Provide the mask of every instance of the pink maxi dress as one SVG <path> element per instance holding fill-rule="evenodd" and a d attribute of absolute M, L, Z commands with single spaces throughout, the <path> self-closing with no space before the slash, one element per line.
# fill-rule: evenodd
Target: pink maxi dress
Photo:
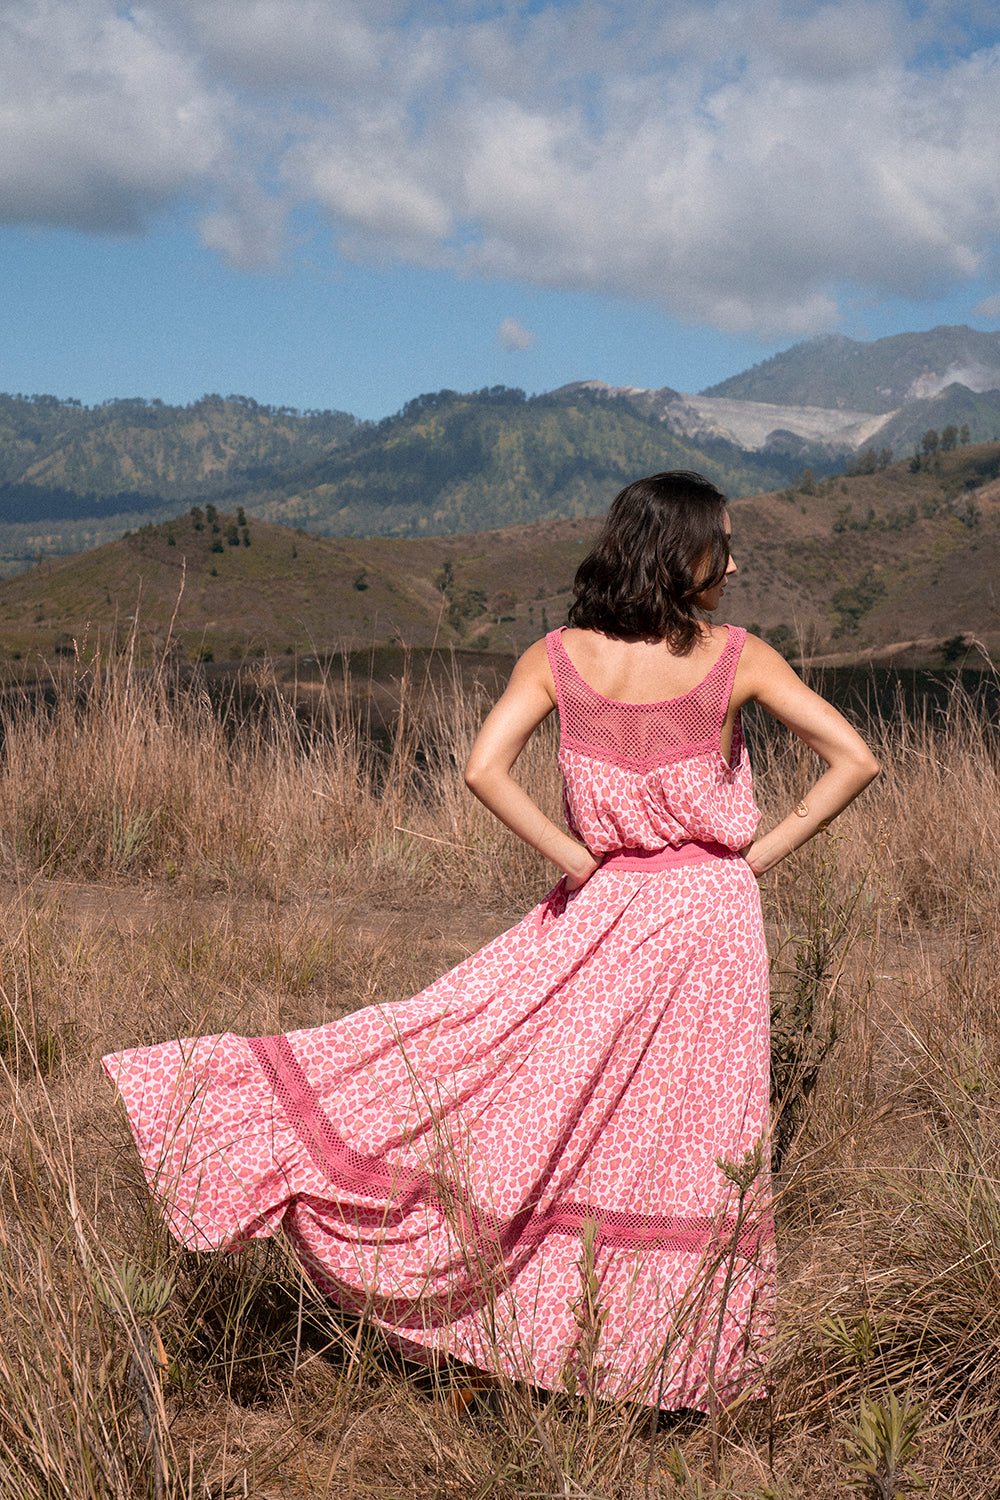
<path fill-rule="evenodd" d="M 604 863 L 582 890 L 568 897 L 562 880 L 524 920 L 411 999 L 369 1007 L 323 1027 L 257 1039 L 228 1034 L 129 1050 L 103 1060 L 124 1101 L 149 1183 L 176 1237 L 193 1250 L 232 1250 L 283 1229 L 308 1274 L 326 1295 L 380 1327 L 404 1350 L 426 1360 L 432 1351 L 545 1387 L 675 1407 L 702 1408 L 760 1390 L 773 1301 L 773 1239 L 768 1212 L 767 1151 L 752 1183 L 731 1170 L 767 1138 L 769 1038 L 768 971 L 756 880 L 740 854 L 759 821 L 739 723 L 727 761 L 719 741 L 745 632 L 731 626 L 722 654 L 698 688 L 664 703 L 636 705 L 608 700 L 581 679 L 555 630 L 546 640 L 558 691 L 567 824 Z"/>

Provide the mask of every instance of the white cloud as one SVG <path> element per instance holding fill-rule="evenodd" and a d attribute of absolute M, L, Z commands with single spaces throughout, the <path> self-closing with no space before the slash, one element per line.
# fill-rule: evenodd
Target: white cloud
<path fill-rule="evenodd" d="M 202 241 L 209 248 L 219 253 L 228 264 L 236 268 L 251 271 L 274 270 L 280 265 L 286 248 L 286 218 L 284 206 L 276 197 L 264 195 L 253 183 L 235 187 L 219 207 L 203 216 L 199 225 Z"/>
<path fill-rule="evenodd" d="M 351 155 L 314 143 L 292 150 L 286 158 L 286 176 L 304 194 L 317 199 L 334 220 L 366 235 L 435 245 L 450 234 L 453 221 L 447 200 L 421 170 L 418 154 L 401 147 L 390 132 L 380 131 L 367 140 L 358 140 Z"/>
<path fill-rule="evenodd" d="M 202 196 L 204 241 L 236 265 L 262 267 L 280 260 L 287 211 L 316 204 L 331 220 L 342 257 L 453 267 L 458 273 L 626 295 L 728 330 L 777 337 L 837 326 L 839 294 L 919 297 L 979 275 L 995 252 L 1000 203 L 1000 46 L 972 48 L 951 6 L 927 4 L 916 22 L 898 0 L 703 0 L 665 8 L 656 0 L 586 0 L 527 11 L 460 0 L 356 0 L 152 0 L 126 13 L 111 0 L 13 0 L 0 13 L 0 121 L 8 146 L 0 167 L 0 193 L 8 221 L 67 223 L 95 231 L 136 230 L 152 211 L 184 193 Z"/>
<path fill-rule="evenodd" d="M 533 348 L 537 342 L 537 334 L 528 329 L 516 319 L 510 316 L 506 316 L 501 321 L 497 335 L 497 341 L 504 350 L 511 352 L 522 352 Z"/>
<path fill-rule="evenodd" d="M 198 63 L 161 35 L 155 15 L 125 14 L 103 0 L 9 0 L 0 11 L 0 219 L 8 223 L 68 225 L 93 232 L 128 233 L 139 231 L 148 214 L 221 171 L 228 153 L 223 95 L 201 75 Z"/>
<path fill-rule="evenodd" d="M 975 316 L 984 319 L 1000 319 L 1000 291 L 985 298 L 973 309 Z"/>
<path fill-rule="evenodd" d="M 172 12 L 213 69 L 230 83 L 276 95 L 289 90 L 318 91 L 321 95 L 342 88 L 352 89 L 378 75 L 379 31 L 373 24 L 379 8 L 373 5 L 363 10 L 344 0 L 231 0 L 165 0 L 164 9 Z M 383 24 L 394 17 L 382 7 Z"/>
<path fill-rule="evenodd" d="M 762 16 L 762 33 L 756 38 L 758 49 L 767 51 L 788 73 L 828 85 L 838 80 L 877 73 L 897 51 L 895 16 L 890 7 L 859 0 L 841 0 L 841 3 L 826 3 L 797 13 L 781 14 L 776 8 Z"/>

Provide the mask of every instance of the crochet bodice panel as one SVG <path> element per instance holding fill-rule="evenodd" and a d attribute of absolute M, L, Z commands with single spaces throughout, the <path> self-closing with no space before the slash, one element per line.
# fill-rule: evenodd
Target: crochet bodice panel
<path fill-rule="evenodd" d="M 684 695 L 652 704 L 633 704 L 607 698 L 588 685 L 565 652 L 560 629 L 549 633 L 546 642 L 557 690 L 560 719 L 560 765 L 564 780 L 564 811 L 568 827 L 596 855 L 623 848 L 655 849 L 701 839 L 740 849 L 752 840 L 759 818 L 740 721 L 737 714 L 729 759 L 722 754 L 721 739 L 735 674 L 746 632 L 730 625 L 724 651 L 702 681 Z"/>

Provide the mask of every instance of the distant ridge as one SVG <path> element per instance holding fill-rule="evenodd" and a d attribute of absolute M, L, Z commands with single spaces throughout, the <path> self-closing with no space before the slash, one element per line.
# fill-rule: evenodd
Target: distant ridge
<path fill-rule="evenodd" d="M 561 388 L 555 395 L 585 392 L 607 400 L 624 401 L 645 415 L 659 420 L 679 436 L 700 444 L 723 444 L 786 466 L 795 461 L 798 467 L 810 466 L 824 474 L 867 442 L 881 429 L 887 418 L 867 412 L 807 405 L 781 406 L 765 402 L 679 393 L 668 386 L 654 391 L 630 387 L 610 387 L 599 381 L 588 381 Z"/>
<path fill-rule="evenodd" d="M 248 397 L 208 395 L 186 406 L 172 406 L 159 401 L 132 397 L 89 407 L 49 395 L 0 395 L 0 520 L 12 520 L 11 506 L 25 507 L 33 491 L 37 496 L 35 519 L 65 517 L 72 509 L 68 496 L 91 499 L 99 508 L 84 513 L 100 514 L 100 505 L 119 494 L 125 501 L 118 510 L 170 504 L 180 500 L 210 499 L 235 486 L 254 482 L 277 467 L 326 453 L 355 431 L 358 424 L 350 414 L 333 411 L 300 411 L 261 404 Z"/>
<path fill-rule="evenodd" d="M 846 407 L 875 414 L 892 412 L 908 402 L 932 397 L 949 385 L 958 383 L 977 393 L 1000 388 L 1000 332 L 980 332 L 963 325 L 939 326 L 927 332 L 903 333 L 864 343 L 839 334 L 825 335 L 798 344 L 741 373 L 705 389 L 701 395 L 788 405 Z"/>
<path fill-rule="evenodd" d="M 700 469 L 730 494 L 746 494 L 792 478 L 795 466 L 779 456 L 760 457 L 726 441 L 690 439 L 628 401 L 607 400 L 582 386 L 531 398 L 518 389 L 496 387 L 474 393 L 438 392 L 410 401 L 399 414 L 355 435 L 351 440 L 314 464 L 275 476 L 270 483 L 246 492 L 244 502 L 266 519 L 301 526 L 324 535 L 392 535 L 453 534 L 567 516 L 602 514 L 616 491 L 637 475 L 671 468 Z"/>

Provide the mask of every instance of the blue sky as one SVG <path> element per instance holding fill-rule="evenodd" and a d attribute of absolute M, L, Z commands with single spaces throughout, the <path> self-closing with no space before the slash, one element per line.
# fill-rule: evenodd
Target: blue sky
<path fill-rule="evenodd" d="M 704 0 L 700 3 L 418 3 L 372 0 L 6 0 L 0 20 L 0 389 L 77 397 L 88 404 L 135 394 L 185 403 L 208 390 L 380 418 L 422 391 L 503 383 L 539 392 L 577 378 L 696 391 L 804 337 L 835 330 L 863 339 L 947 322 L 1000 327 L 1000 21 L 995 6 L 856 0 Z"/>

